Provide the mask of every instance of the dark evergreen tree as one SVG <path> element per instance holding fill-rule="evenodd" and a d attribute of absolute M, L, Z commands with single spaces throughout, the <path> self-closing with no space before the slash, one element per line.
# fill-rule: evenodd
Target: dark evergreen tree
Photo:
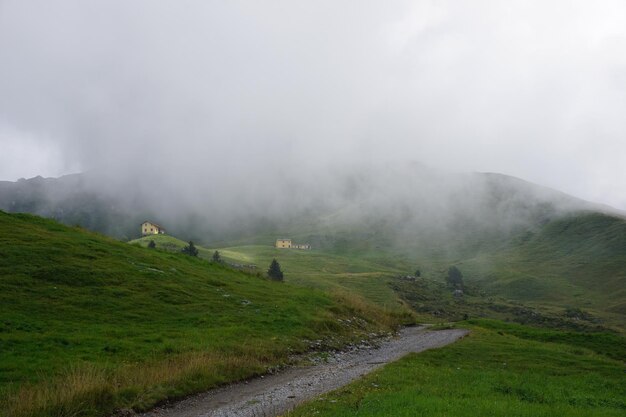
<path fill-rule="evenodd" d="M 188 246 L 184 247 L 182 250 L 182 252 L 190 256 L 198 257 L 198 250 L 194 245 L 192 241 L 190 241 Z"/>
<path fill-rule="evenodd" d="M 463 287 L 463 276 L 460 270 L 455 266 L 451 266 L 448 271 L 448 274 L 446 280 L 448 284 L 449 285 L 455 288 L 462 289 Z"/>
<path fill-rule="evenodd" d="M 221 263 L 222 261 L 219 251 L 216 250 L 213 254 L 212 259 L 212 261 L 217 263 Z"/>
<path fill-rule="evenodd" d="M 151 240 L 148 245 L 148 248 L 153 249 L 157 248 L 156 247 L 156 244 L 154 240 Z"/>
<path fill-rule="evenodd" d="M 279 264 L 275 258 L 271 263 L 267 273 L 270 279 L 277 281 L 282 281 L 284 280 L 282 271 Z"/>
<path fill-rule="evenodd" d="M 417 277 L 421 277 L 421 273 L 420 269 L 417 269 L 415 272 L 415 276 Z"/>

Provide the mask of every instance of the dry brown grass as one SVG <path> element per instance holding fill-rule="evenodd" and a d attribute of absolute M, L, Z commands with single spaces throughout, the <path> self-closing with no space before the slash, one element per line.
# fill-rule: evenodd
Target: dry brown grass
<path fill-rule="evenodd" d="M 377 324 L 385 327 L 389 329 L 395 329 L 404 324 L 411 324 L 415 322 L 415 315 L 409 307 L 404 304 L 399 305 L 398 309 L 392 309 L 374 304 L 358 294 L 342 289 L 333 289 L 330 293 L 331 298 L 335 300 L 340 305 L 350 310 L 353 314 L 373 320 Z"/>
<path fill-rule="evenodd" d="M 246 378 L 263 371 L 279 358 L 272 354 L 259 356 L 251 352 L 247 354 L 195 353 L 180 355 L 163 361 L 146 364 L 127 365 L 113 370 L 109 370 L 92 366 L 71 367 L 50 381 L 24 386 L 9 394 L 0 406 L 7 417 L 27 417 L 38 416 L 73 417 L 95 414 L 97 409 L 106 409 L 106 404 L 110 404 L 109 413 L 115 407 L 132 406 L 139 409 L 145 409 L 153 405 L 167 393 L 170 398 L 209 388 L 225 381 Z"/>

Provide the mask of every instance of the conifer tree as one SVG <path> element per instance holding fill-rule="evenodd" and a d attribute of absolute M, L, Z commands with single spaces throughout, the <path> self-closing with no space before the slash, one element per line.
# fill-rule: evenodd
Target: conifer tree
<path fill-rule="evenodd" d="M 463 276 L 460 270 L 455 266 L 451 266 L 448 271 L 448 275 L 446 280 L 449 285 L 455 288 L 459 289 L 463 289 Z"/>
<path fill-rule="evenodd" d="M 270 279 L 277 281 L 282 281 L 284 280 L 282 271 L 279 264 L 276 259 L 273 259 L 271 263 L 267 273 Z"/>
<path fill-rule="evenodd" d="M 196 257 L 198 256 L 198 250 L 194 245 L 192 241 L 190 241 L 188 246 L 184 247 L 182 250 L 182 252 L 188 255 Z"/>

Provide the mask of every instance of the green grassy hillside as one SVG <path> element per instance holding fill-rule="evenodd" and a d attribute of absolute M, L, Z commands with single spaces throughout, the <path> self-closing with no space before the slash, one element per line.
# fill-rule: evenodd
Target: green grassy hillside
<path fill-rule="evenodd" d="M 290 354 L 308 349 L 311 340 L 323 339 L 326 345 L 337 345 L 371 331 L 385 331 L 402 320 L 353 297 L 332 297 L 316 290 L 271 281 L 192 257 L 131 245 L 34 216 L 0 213 L 0 362 L 0 415 L 13 417 L 41 415 L 66 416 L 101 416 L 117 407 L 144 409 L 159 401 L 199 391 L 224 382 L 247 377 L 284 362 Z M 348 327 L 337 319 L 360 317 Z"/>
<path fill-rule="evenodd" d="M 565 217 L 548 223 L 536 232 L 528 232 L 517 237 L 507 246 L 497 251 L 459 262 L 470 281 L 477 283 L 488 292 L 523 301 L 596 310 L 609 315 L 623 316 L 626 312 L 626 221 L 620 218 L 596 213 L 586 213 Z"/>
<path fill-rule="evenodd" d="M 388 306 L 397 305 L 397 296 L 392 289 L 399 287 L 390 277 L 411 274 L 419 267 L 424 285 L 401 285 L 402 298 L 416 301 L 410 303 L 419 311 L 429 311 L 443 317 L 460 317 L 464 314 L 503 318 L 500 314 L 506 310 L 525 322 L 540 322 L 531 317 L 537 309 L 557 320 L 579 321 L 592 327 L 602 325 L 624 330 L 626 310 L 626 222 L 623 218 L 598 213 L 582 212 L 556 218 L 539 227 L 490 242 L 488 236 L 476 234 L 468 245 L 475 245 L 481 249 L 462 253 L 455 250 L 448 251 L 434 240 L 432 249 L 384 244 L 380 234 L 370 235 L 353 230 L 327 237 L 327 245 L 311 251 L 281 250 L 268 246 L 239 246 L 218 249 L 227 260 L 238 263 L 255 263 L 263 270 L 274 256 L 282 263 L 288 281 L 315 288 L 338 288 L 356 292 L 374 301 Z M 443 283 L 450 265 L 457 265 L 463 273 L 469 292 L 462 307 L 451 298 L 451 291 L 428 282 Z M 309 241 L 303 234 L 298 240 Z M 471 302 L 473 308 L 464 308 Z"/>
<path fill-rule="evenodd" d="M 245 264 L 256 264 L 261 271 L 266 270 L 272 259 L 276 258 L 280 263 L 285 275 L 285 280 L 299 285 L 327 290 L 349 291 L 357 293 L 371 301 L 383 306 L 394 309 L 399 308 L 398 298 L 389 285 L 389 277 L 396 275 L 404 272 L 391 264 L 378 263 L 357 254 L 335 254 L 329 251 L 286 249 L 278 249 L 272 246 L 252 245 L 224 248 L 220 248 L 219 252 L 224 259 L 230 262 Z"/>
<path fill-rule="evenodd" d="M 626 408 L 626 392 L 623 373 L 623 361 L 626 357 L 624 339 L 612 334 L 575 334 L 482 320 L 463 323 L 463 327 L 471 329 L 471 334 L 461 341 L 443 348 L 410 355 L 375 372 L 356 382 L 313 401 L 288 414 L 293 417 L 316 415 L 320 417 L 377 416 L 447 416 L 451 417 L 480 416 L 548 417 L 557 416 L 604 417 L 624 415 Z"/>
<path fill-rule="evenodd" d="M 419 310 L 450 313 L 450 317 L 459 317 L 460 311 L 473 316 L 504 318 L 501 313 L 510 319 L 512 315 L 523 322 L 541 323 L 545 319 L 561 326 L 563 320 L 591 327 L 603 326 L 626 332 L 626 222 L 623 218 L 597 213 L 577 213 L 553 220 L 536 229 L 512 236 L 506 241 L 467 257 L 443 251 L 434 257 L 416 250 L 415 255 L 395 257 L 398 267 L 407 270 L 413 265 L 419 265 L 425 279 L 412 286 L 400 283 L 402 296 Z M 463 273 L 467 291 L 462 303 L 453 301 L 443 285 L 450 265 L 456 265 Z M 446 297 L 436 296 L 444 292 Z"/>
<path fill-rule="evenodd" d="M 172 252 L 181 252 L 182 249 L 187 246 L 189 242 L 184 241 L 173 236 L 165 234 L 154 235 L 144 236 L 140 238 L 129 241 L 130 244 L 137 245 L 147 248 L 150 242 L 154 240 L 156 249 Z M 198 256 L 202 258 L 210 260 L 213 254 L 213 251 L 205 248 L 194 243 L 194 245 L 198 250 Z"/>
<path fill-rule="evenodd" d="M 389 277 L 405 273 L 402 267 L 386 257 L 372 258 L 358 251 L 335 253 L 331 250 L 311 250 L 279 249 L 269 245 L 246 245 L 231 247 L 210 249 L 198 246 L 199 256 L 210 260 L 217 249 L 222 259 L 230 265 L 256 266 L 247 270 L 264 274 L 273 258 L 280 262 L 287 282 L 309 287 L 325 290 L 347 292 L 354 292 L 379 305 L 389 308 L 400 309 L 397 296 L 389 285 Z M 150 241 L 154 241 L 157 249 L 178 252 L 188 243 L 168 235 L 153 235 L 130 241 L 129 243 L 147 247 Z M 264 240 L 271 242 L 271 237 Z"/>
<path fill-rule="evenodd" d="M 456 265 L 461 269 L 473 295 L 483 294 L 482 303 L 488 303 L 495 297 L 499 297 L 558 314 L 580 310 L 587 315 L 611 326 L 624 329 L 626 310 L 626 220 L 620 217 L 592 212 L 580 212 L 558 216 L 542 225 L 507 237 L 503 235 L 492 241 L 489 235 L 477 233 L 465 243 L 456 241 L 450 250 L 439 240 L 433 240 L 431 248 L 407 243 L 401 245 L 385 244 L 382 233 L 369 236 L 365 232 L 356 240 L 357 230 L 343 234 L 344 244 L 326 249 L 321 253 L 334 255 L 377 272 L 378 276 L 410 274 L 418 267 L 424 279 L 443 283 L 450 265 Z M 432 285 L 416 289 L 418 297 L 431 295 Z M 342 274 L 328 276 L 328 281 L 336 282 Z M 457 249 L 463 246 L 479 248 L 462 252 Z M 340 238 L 335 235 L 333 242 L 341 242 Z M 250 251 L 246 247 L 232 251 Z M 323 281 L 318 276 L 314 281 Z M 411 241 L 404 236 L 405 242 Z M 310 265 L 309 271 L 316 266 Z"/>

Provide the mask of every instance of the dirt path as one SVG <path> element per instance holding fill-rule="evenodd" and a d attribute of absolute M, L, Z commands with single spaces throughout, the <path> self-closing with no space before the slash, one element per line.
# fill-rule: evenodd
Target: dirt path
<path fill-rule="evenodd" d="M 245 382 L 234 384 L 191 397 L 165 408 L 159 408 L 142 415 L 142 417 L 266 417 L 279 415 L 293 408 L 304 401 L 321 394 L 338 388 L 389 362 L 396 360 L 410 352 L 419 352 L 449 344 L 465 336 L 469 332 L 461 329 L 434 331 L 428 331 L 423 327 L 405 328 L 399 336 L 381 344 L 379 348 L 363 349 L 346 353 L 338 353 L 332 356 L 323 364 L 299 368 L 291 368 L 283 372 L 258 378 Z"/>

